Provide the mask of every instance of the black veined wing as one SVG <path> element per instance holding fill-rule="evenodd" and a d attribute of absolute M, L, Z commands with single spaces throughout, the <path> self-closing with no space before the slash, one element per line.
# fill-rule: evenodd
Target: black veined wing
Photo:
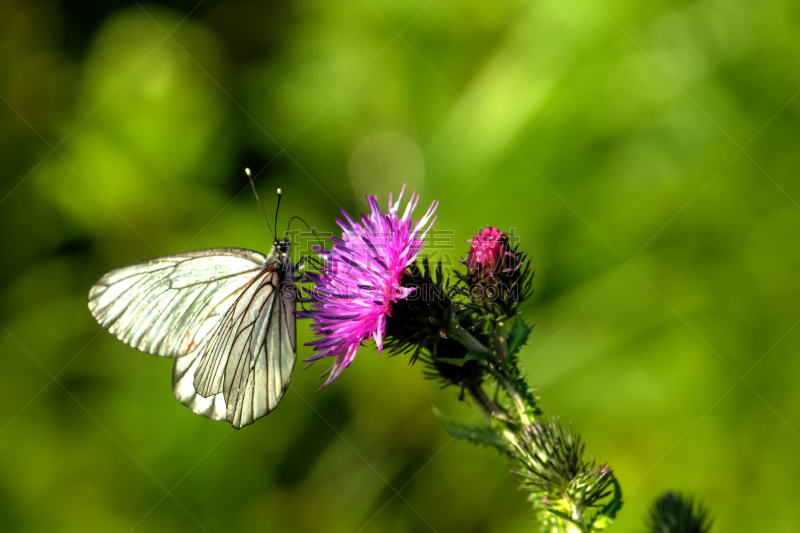
<path fill-rule="evenodd" d="M 223 248 L 176 254 L 115 269 L 103 276 L 89 291 L 89 308 L 97 321 L 123 342 L 142 351 L 176 359 L 173 371 L 173 390 L 177 399 L 197 413 L 216 420 L 227 419 L 238 428 L 273 410 L 288 384 L 296 357 L 294 290 L 285 290 L 284 284 L 292 284 L 291 276 L 287 277 L 289 243 L 280 240 L 268 256 L 245 249 Z M 246 359 L 255 377 L 235 388 L 199 395 L 194 387 L 195 374 L 212 339 L 228 324 L 224 319 L 229 311 L 244 308 L 262 318 L 253 329 L 265 344 L 259 351 L 254 345 L 245 346 L 240 343 L 230 349 L 245 349 L 247 353 L 227 352 L 227 359 Z M 245 407 L 240 398 L 248 395 L 273 399 L 268 410 L 252 410 L 253 415 L 236 418 L 234 409 Z M 269 383 L 256 377 L 264 364 L 280 371 L 280 393 L 276 392 L 274 375 Z M 273 288 L 274 298 L 265 298 L 264 291 L 252 290 L 266 283 Z M 274 313 L 276 302 L 281 304 L 279 313 Z M 236 401 L 228 402 L 231 392 Z M 256 391 L 257 386 L 266 389 Z"/>
<path fill-rule="evenodd" d="M 287 388 L 296 359 L 295 316 L 295 297 L 291 280 L 284 280 L 279 262 L 271 264 L 250 283 L 241 295 L 228 310 L 213 335 L 194 375 L 194 387 L 200 396 L 209 397 L 223 393 L 227 406 L 227 420 L 236 428 L 249 424 L 274 410 Z"/>

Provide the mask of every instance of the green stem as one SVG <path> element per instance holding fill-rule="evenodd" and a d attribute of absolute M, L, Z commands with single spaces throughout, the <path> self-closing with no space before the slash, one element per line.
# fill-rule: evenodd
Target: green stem
<path fill-rule="evenodd" d="M 470 351 L 478 352 L 491 357 L 492 355 L 489 349 L 482 343 L 467 331 L 456 325 L 457 326 L 448 328 L 448 336 L 454 339 Z"/>
<path fill-rule="evenodd" d="M 493 334 L 495 351 L 500 362 L 504 364 L 508 362 L 509 358 L 507 343 L 507 333 L 505 323 L 501 321 L 496 324 Z"/>
<path fill-rule="evenodd" d="M 483 388 L 479 385 L 472 385 L 467 389 L 486 416 L 490 418 L 498 418 L 507 421 L 508 417 L 504 411 L 494 402 L 487 396 Z"/>
<path fill-rule="evenodd" d="M 513 403 L 519 415 L 522 426 L 525 427 L 529 426 L 533 423 L 528 414 L 528 407 L 512 382 L 506 379 L 502 379 L 501 381 Z"/>

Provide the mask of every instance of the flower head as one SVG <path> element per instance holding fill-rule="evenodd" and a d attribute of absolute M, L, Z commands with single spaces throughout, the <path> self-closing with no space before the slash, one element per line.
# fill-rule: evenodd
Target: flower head
<path fill-rule="evenodd" d="M 326 264 L 319 273 L 306 274 L 314 286 L 309 292 L 313 309 L 297 313 L 301 317 L 313 319 L 312 329 L 321 338 L 306 344 L 314 346 L 318 353 L 304 361 L 310 362 L 327 357 L 335 357 L 333 365 L 326 373 L 328 377 L 323 387 L 334 381 L 353 360 L 361 342 L 372 337 L 381 351 L 385 334 L 386 317 L 390 316 L 393 303 L 406 298 L 414 289 L 401 287 L 400 281 L 408 266 L 413 263 L 422 249 L 427 232 L 435 220 L 433 214 L 439 202 L 433 202 L 424 217 L 416 223 L 412 223 L 411 216 L 420 198 L 414 192 L 402 215 L 398 211 L 405 186 L 394 205 L 390 194 L 388 214 L 381 214 L 376 197 L 366 196 L 372 211 L 369 215 L 361 214 L 361 223 L 355 222 L 342 210 L 346 222 L 336 219 L 343 232 L 342 239 L 330 238 L 334 243 L 332 250 L 317 250 Z"/>
<path fill-rule="evenodd" d="M 709 533 L 713 522 L 704 506 L 690 495 L 671 492 L 666 492 L 658 498 L 649 511 L 648 531 L 652 532 L 683 533 Z"/>
<path fill-rule="evenodd" d="M 479 279 L 489 278 L 493 278 L 493 273 L 503 270 L 505 261 L 508 251 L 508 239 L 507 235 L 496 228 L 487 226 L 485 229 L 479 230 L 477 234 L 469 240 L 471 246 L 467 262 L 468 266 L 468 271 Z"/>
<path fill-rule="evenodd" d="M 466 293 L 470 299 L 476 311 L 482 314 L 492 316 L 497 325 L 516 314 L 518 305 L 532 294 L 532 279 L 533 273 L 526 255 L 516 246 L 512 246 L 510 236 L 496 228 L 486 226 L 468 241 L 471 245 L 468 256 L 461 263 L 466 265 L 466 274 L 456 274 L 464 285 Z"/>
<path fill-rule="evenodd" d="M 594 459 L 590 462 L 584 458 L 585 445 L 580 436 L 569 427 L 563 426 L 557 418 L 544 421 L 540 420 L 524 428 L 519 434 L 519 448 L 515 454 L 517 473 L 524 479 L 521 488 L 529 491 L 529 498 L 541 512 L 542 521 L 553 521 L 553 511 L 572 516 L 581 527 L 573 531 L 599 531 L 591 526 L 604 521 L 608 524 L 622 503 L 613 489 L 615 479 L 612 470 L 606 465 L 597 465 Z"/>

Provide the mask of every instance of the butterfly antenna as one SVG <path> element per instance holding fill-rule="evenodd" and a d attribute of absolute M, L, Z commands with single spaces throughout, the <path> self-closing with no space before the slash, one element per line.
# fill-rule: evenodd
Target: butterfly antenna
<path fill-rule="evenodd" d="M 282 195 L 281 190 L 279 187 L 277 190 L 278 197 L 275 215 L 275 224 L 274 224 L 277 231 L 277 223 L 280 204 Z"/>
<path fill-rule="evenodd" d="M 324 243 L 321 239 L 314 228 L 310 227 L 308 223 L 300 216 L 292 216 L 289 220 L 287 227 L 287 232 L 288 234 L 291 223 L 295 218 L 303 222 L 316 238 L 319 243 L 324 250 L 325 246 Z"/>
<path fill-rule="evenodd" d="M 269 229 L 272 234 L 275 240 L 275 235 L 269 223 L 264 211 L 255 187 L 251 172 L 249 168 L 245 168 L 245 172 L 250 182 L 252 188 L 265 221 L 267 224 Z"/>

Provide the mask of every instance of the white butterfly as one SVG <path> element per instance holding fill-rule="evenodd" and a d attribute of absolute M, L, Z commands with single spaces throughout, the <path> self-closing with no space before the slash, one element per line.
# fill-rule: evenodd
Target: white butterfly
<path fill-rule="evenodd" d="M 295 270 L 291 262 L 289 240 L 277 240 L 267 256 L 255 251 L 236 248 L 220 248 L 176 254 L 117 268 L 104 275 L 90 290 L 88 306 L 93 315 L 102 326 L 128 345 L 145 352 L 175 359 L 173 370 L 173 389 L 175 397 L 198 414 L 216 420 L 226 419 L 236 428 L 250 424 L 274 410 L 288 387 L 296 360 L 295 285 Z"/>

